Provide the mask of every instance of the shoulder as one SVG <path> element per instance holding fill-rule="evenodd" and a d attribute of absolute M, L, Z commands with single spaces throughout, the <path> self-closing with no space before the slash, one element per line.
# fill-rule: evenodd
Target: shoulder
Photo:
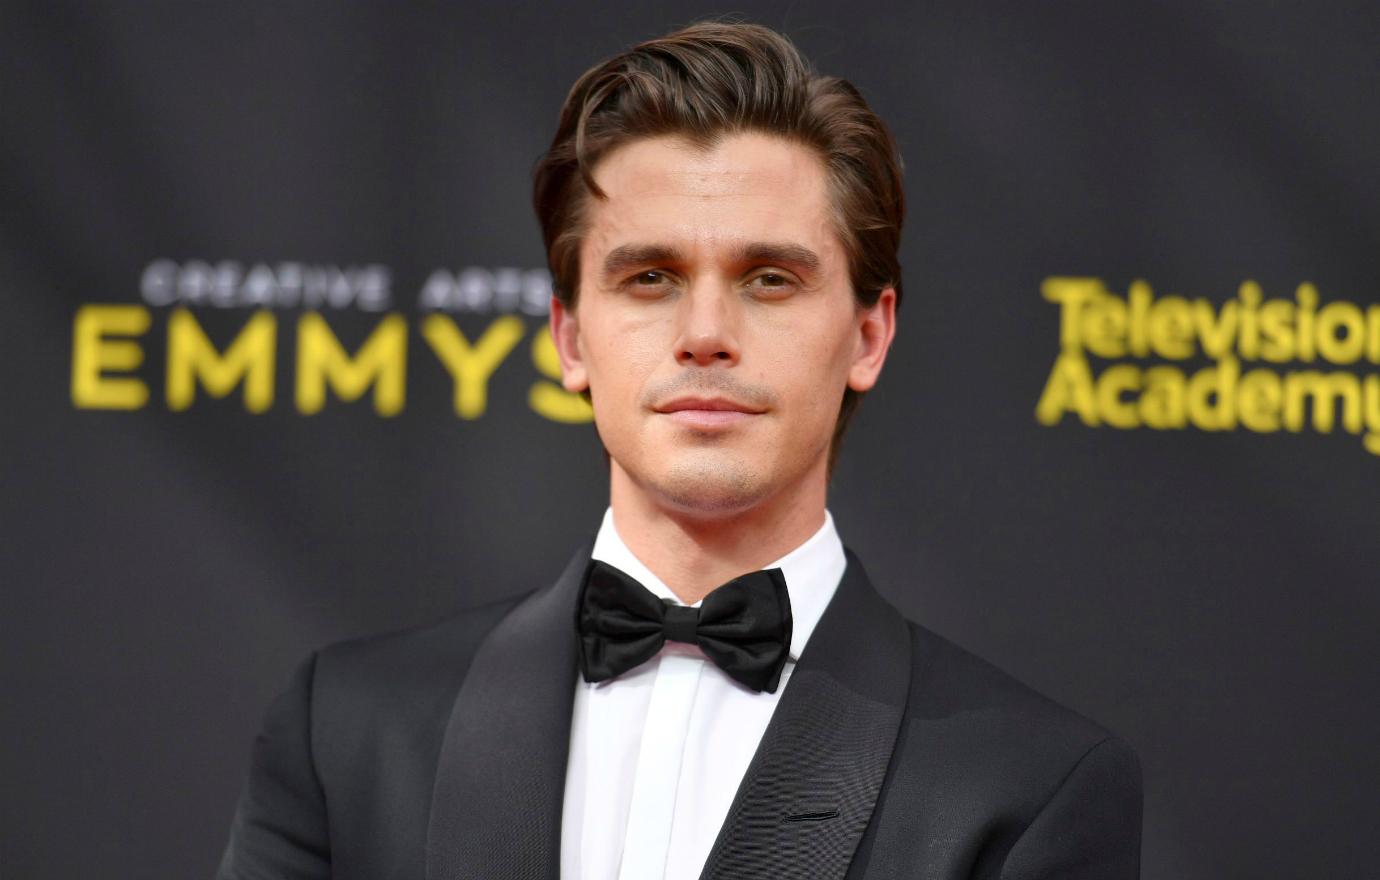
<path fill-rule="evenodd" d="M 912 697 L 926 713 L 936 718 L 960 714 L 976 714 L 991 722 L 1017 724 L 1029 732 L 1045 728 L 1064 731 L 1068 736 L 1085 740 L 1106 738 L 1110 733 L 1096 723 L 1035 690 L 999 667 L 917 623 L 908 621 L 912 646 Z"/>
<path fill-rule="evenodd" d="M 972 760 L 995 766 L 1012 762 L 1056 773 L 1071 767 L 1095 747 L 1106 744 L 1101 752 L 1120 752 L 1135 760 L 1131 750 L 1102 725 L 1042 694 L 1001 668 L 906 616 L 879 591 L 855 555 L 847 551 L 858 576 L 841 584 L 840 592 L 851 583 L 853 601 L 874 609 L 860 618 L 869 627 L 884 627 L 902 637 L 894 641 L 888 664 L 908 664 L 909 685 L 904 709 L 900 745 L 902 749 L 921 745 L 931 757 L 954 756 L 955 761 Z M 850 642 L 871 637 L 857 625 L 848 637 Z"/>
<path fill-rule="evenodd" d="M 486 634 L 520 600 L 515 598 L 466 611 L 430 626 L 333 644 L 311 653 L 299 666 L 287 689 L 270 705 L 253 747 L 248 785 L 239 807 L 220 876 L 297 876 L 310 863 L 315 877 L 330 874 L 329 860 L 370 845 L 379 827 L 393 827 L 396 840 L 409 840 L 424 832 L 435 765 L 454 699 L 474 653 Z M 331 804 L 329 825 L 325 804 Z"/>
<path fill-rule="evenodd" d="M 371 717 L 404 716 L 431 706 L 446 707 L 463 681 L 470 662 L 486 635 L 523 597 L 515 596 L 463 611 L 424 626 L 337 642 L 317 650 L 309 660 L 312 708 L 326 720 L 338 714 L 359 721 Z"/>
<path fill-rule="evenodd" d="M 1098 723 L 1040 693 L 998 667 L 915 622 L 908 622 L 912 646 L 911 686 L 905 717 L 909 746 L 923 748 L 952 770 L 962 770 L 970 779 L 987 777 L 994 787 L 1020 789 L 1029 795 L 1049 794 L 1080 764 L 1094 764 L 1138 792 L 1140 772 L 1136 754 L 1124 741 Z"/>
<path fill-rule="evenodd" d="M 1133 877 L 1138 863 L 1142 781 L 1139 764 L 1132 749 L 1101 725 L 1043 695 L 996 666 L 918 624 L 907 622 L 911 640 L 910 690 L 879 805 L 864 851 L 889 877 L 914 874 L 1040 877 Z"/>

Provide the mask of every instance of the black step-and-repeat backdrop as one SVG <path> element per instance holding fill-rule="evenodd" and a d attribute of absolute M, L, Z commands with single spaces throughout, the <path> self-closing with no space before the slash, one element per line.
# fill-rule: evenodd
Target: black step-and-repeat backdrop
<path fill-rule="evenodd" d="M 597 522 L 604 503 L 603 459 L 583 401 L 562 391 L 544 322 L 550 283 L 528 201 L 529 177 L 568 85 L 589 63 L 639 39 L 724 9 L 681 4 L 335 4 L 9 3 L 0 13 L 0 349 L 6 362 L 3 411 L 0 874 L 17 878 L 208 877 L 216 864 L 262 710 L 306 651 L 338 638 L 410 625 L 548 581 Z M 1300 3 L 956 3 L 741 3 L 735 11 L 788 32 L 823 70 L 850 77 L 894 128 L 904 151 L 912 208 L 903 251 L 908 297 L 890 366 L 847 441 L 830 502 L 842 533 L 902 610 L 1126 736 L 1142 755 L 1146 781 L 1144 876 L 1155 879 L 1370 877 L 1380 813 L 1376 692 L 1380 554 L 1380 20 L 1372 9 Z"/>

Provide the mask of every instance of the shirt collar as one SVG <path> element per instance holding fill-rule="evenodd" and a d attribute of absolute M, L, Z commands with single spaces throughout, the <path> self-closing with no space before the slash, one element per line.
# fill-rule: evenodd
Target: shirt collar
<path fill-rule="evenodd" d="M 826 508 L 822 526 L 805 542 L 763 569 L 780 568 L 786 581 L 792 616 L 791 661 L 797 660 L 834 593 L 846 567 L 846 557 L 831 515 Z M 595 541 L 591 557 L 620 569 L 640 582 L 657 597 L 681 604 L 672 591 L 634 555 L 618 534 L 610 507 L 606 511 Z"/>

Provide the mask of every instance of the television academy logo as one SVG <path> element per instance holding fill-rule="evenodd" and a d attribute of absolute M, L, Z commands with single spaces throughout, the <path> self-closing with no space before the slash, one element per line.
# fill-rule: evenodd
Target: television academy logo
<path fill-rule="evenodd" d="M 1324 303 L 1312 282 L 1299 284 L 1292 298 L 1267 298 L 1258 282 L 1242 282 L 1235 297 L 1221 304 L 1174 295 L 1157 296 L 1146 281 L 1132 281 L 1124 297 L 1112 292 L 1101 278 L 1050 277 L 1042 283 L 1042 295 L 1060 309 L 1060 350 L 1035 409 L 1037 422 L 1052 427 L 1071 415 L 1087 427 L 1168 430 L 1190 427 L 1209 432 L 1244 430 L 1259 433 L 1316 431 L 1328 435 L 1336 428 L 1361 438 L 1365 450 L 1380 456 L 1380 375 L 1373 368 L 1380 363 L 1380 306 L 1334 300 Z M 1336 368 L 1318 369 L 1319 362 Z"/>

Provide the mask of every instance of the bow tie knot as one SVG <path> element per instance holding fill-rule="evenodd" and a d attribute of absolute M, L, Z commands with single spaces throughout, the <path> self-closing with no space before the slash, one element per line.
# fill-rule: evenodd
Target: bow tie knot
<path fill-rule="evenodd" d="M 664 616 L 662 622 L 665 639 L 684 643 L 697 644 L 697 632 L 700 616 L 699 609 L 689 606 L 679 605 L 667 599 L 662 599 L 665 605 Z"/>
<path fill-rule="evenodd" d="M 668 640 L 696 645 L 726 673 L 752 690 L 775 692 L 789 652 L 792 624 L 788 591 L 780 568 L 741 575 L 709 593 L 697 608 L 660 600 L 630 575 L 597 559 L 587 569 L 577 607 L 581 670 L 586 681 L 595 682 L 612 678 L 651 659 Z"/>

